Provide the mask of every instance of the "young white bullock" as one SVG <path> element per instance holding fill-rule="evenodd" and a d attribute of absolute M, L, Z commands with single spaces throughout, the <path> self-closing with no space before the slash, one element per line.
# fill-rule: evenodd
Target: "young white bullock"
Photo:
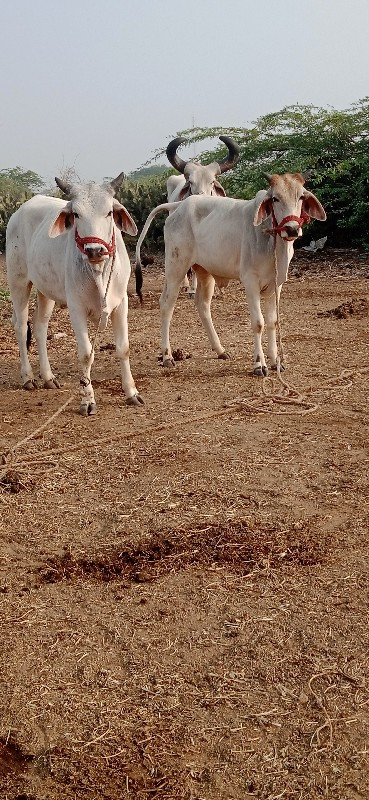
<path fill-rule="evenodd" d="M 60 388 L 50 366 L 47 351 L 47 333 L 48 323 L 55 303 L 67 307 L 77 341 L 81 372 L 81 399 L 80 412 L 85 416 L 96 413 L 96 404 L 90 376 L 94 355 L 88 333 L 87 321 L 90 317 L 97 326 L 101 316 L 101 327 L 105 327 L 110 316 L 114 333 L 117 355 L 121 365 L 122 386 L 128 403 L 138 405 L 144 403 L 138 393 L 130 370 L 127 313 L 128 309 L 127 286 L 130 274 L 130 263 L 120 231 L 136 236 L 137 228 L 128 211 L 113 197 L 123 178 L 123 173 L 111 182 L 104 184 L 69 185 L 56 178 L 57 184 L 67 197 L 67 200 L 38 195 L 22 205 L 9 220 L 6 239 L 6 254 L 8 279 L 13 305 L 13 322 L 20 351 L 22 384 L 25 389 L 32 390 L 36 385 L 27 352 L 28 303 L 32 285 L 37 289 L 37 302 L 34 317 L 34 332 L 37 343 L 40 365 L 40 376 L 46 389 Z"/>
<path fill-rule="evenodd" d="M 198 280 L 195 303 L 212 347 L 222 360 L 228 357 L 213 325 L 210 306 L 215 284 L 225 285 L 231 279 L 240 280 L 245 286 L 254 337 L 254 373 L 261 376 L 268 374 L 262 346 L 264 320 L 261 310 L 261 298 L 265 298 L 265 312 L 268 337 L 268 354 L 272 368 L 276 367 L 277 355 L 276 332 L 276 304 L 274 246 L 276 250 L 278 268 L 277 277 L 277 294 L 279 299 L 282 284 L 287 278 L 289 264 L 293 254 L 293 242 L 302 232 L 302 225 L 311 218 L 326 220 L 325 211 L 316 197 L 304 188 L 304 176 L 298 174 L 268 175 L 269 190 L 258 192 L 255 198 L 247 201 L 228 198 L 190 197 L 180 202 L 162 204 L 152 211 L 145 224 L 136 248 L 136 283 L 138 294 L 141 295 L 142 277 L 140 258 L 140 247 L 153 218 L 162 211 L 175 212 L 169 214 L 164 227 L 165 249 L 165 284 L 160 300 L 161 316 L 161 344 L 164 367 L 174 366 L 169 339 L 170 323 L 181 283 L 189 267 L 195 269 Z"/>

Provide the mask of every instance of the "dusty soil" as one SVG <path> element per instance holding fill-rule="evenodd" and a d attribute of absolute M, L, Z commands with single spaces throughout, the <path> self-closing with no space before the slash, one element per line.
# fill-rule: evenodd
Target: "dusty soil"
<path fill-rule="evenodd" d="M 142 410 L 125 406 L 110 326 L 99 338 L 94 369 L 98 416 L 86 419 L 78 416 L 78 395 L 43 431 L 16 450 L 16 461 L 1 473 L 0 596 L 0 795 L 3 800 L 118 800 L 125 798 L 172 800 L 274 800 L 278 798 L 356 800 L 369 797 L 368 577 L 368 496 L 369 264 L 358 253 L 325 251 L 317 256 L 296 255 L 290 279 L 282 291 L 282 325 L 289 366 L 285 379 L 317 408 L 301 416 L 304 406 L 276 403 L 262 397 L 262 382 L 251 375 L 251 335 L 243 289 L 232 283 L 213 303 L 214 321 L 232 360 L 219 362 L 209 349 L 192 301 L 181 295 L 173 317 L 172 342 L 179 360 L 173 373 L 158 366 L 158 301 L 163 276 L 158 264 L 146 270 L 142 310 L 132 292 L 129 316 L 132 372 L 147 404 Z M 74 339 L 65 310 L 55 311 L 50 324 L 50 361 L 63 386 L 60 391 L 25 392 L 19 388 L 18 352 L 11 325 L 11 306 L 2 290 L 0 340 L 2 367 L 0 399 L 0 454 L 5 453 L 48 419 L 77 389 L 79 376 Z M 347 314 L 330 313 L 344 304 Z"/>

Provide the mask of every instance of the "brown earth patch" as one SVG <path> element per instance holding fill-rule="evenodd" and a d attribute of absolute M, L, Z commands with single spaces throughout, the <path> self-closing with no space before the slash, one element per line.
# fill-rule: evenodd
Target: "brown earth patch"
<path fill-rule="evenodd" d="M 359 298 L 349 301 L 347 301 L 332 309 L 329 309 L 325 311 L 318 312 L 318 316 L 323 317 L 334 317 L 338 319 L 347 319 L 352 316 L 360 318 L 367 317 L 369 313 L 369 301 L 365 298 Z"/>
<path fill-rule="evenodd" d="M 316 540 L 314 520 L 307 522 L 293 522 L 285 525 L 279 524 L 260 525 L 248 521 L 225 525 L 205 525 L 190 531 L 179 530 L 172 532 L 154 534 L 143 545 L 126 547 L 121 550 L 90 558 L 74 558 L 69 551 L 57 559 L 48 559 L 46 566 L 39 569 L 40 584 L 80 578 L 108 581 L 125 578 L 129 580 L 142 583 L 154 580 L 168 573 L 178 572 L 190 566 L 223 567 L 240 575 L 247 575 L 255 569 L 276 569 L 287 565 L 304 566 L 323 563 L 326 558 L 331 538 L 328 534 Z"/>
<path fill-rule="evenodd" d="M 142 308 L 130 284 L 129 319 L 131 369 L 147 405 L 138 411 L 125 405 L 111 327 L 99 334 L 93 371 L 98 416 L 83 420 L 78 413 L 78 366 L 75 341 L 66 310 L 56 309 L 50 321 L 50 334 L 67 334 L 50 340 L 50 361 L 63 389 L 25 393 L 19 386 L 19 355 L 11 323 L 11 305 L 3 293 L 1 302 L 0 452 L 5 453 L 44 423 L 73 393 L 76 399 L 51 423 L 15 452 L 18 459 L 7 470 L 8 483 L 0 486 L 0 800 L 201 800 L 321 800 L 360 800 L 369 797 L 368 747 L 369 725 L 368 597 L 369 589 L 368 353 L 369 333 L 366 315 L 351 314 L 352 323 L 317 315 L 348 303 L 359 310 L 368 292 L 368 254 L 326 250 L 318 255 L 297 253 L 281 299 L 282 334 L 288 358 L 287 382 L 315 401 L 317 410 L 306 416 L 254 412 L 240 402 L 261 399 L 261 383 L 248 375 L 253 359 L 248 309 L 242 287 L 232 283 L 213 303 L 214 323 L 232 360 L 219 362 L 210 349 L 192 301 L 180 294 L 172 320 L 172 347 L 193 356 L 179 361 L 172 372 L 159 367 L 159 298 L 163 282 L 161 267 L 145 270 Z M 30 358 L 38 376 L 36 344 Z"/>
<path fill-rule="evenodd" d="M 13 741 L 14 740 L 10 738 L 4 741 L 0 739 L 0 776 L 3 776 L 9 773 L 16 772 L 24 772 L 28 765 L 32 760 L 32 756 L 25 754 L 17 743 Z"/>

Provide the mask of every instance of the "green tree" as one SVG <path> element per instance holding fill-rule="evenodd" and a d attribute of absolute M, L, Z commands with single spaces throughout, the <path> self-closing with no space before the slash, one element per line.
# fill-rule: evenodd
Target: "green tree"
<path fill-rule="evenodd" d="M 0 171 L 0 195 L 12 193 L 14 194 L 27 192 L 33 194 L 43 188 L 45 184 L 43 179 L 36 173 L 30 170 L 24 170 L 18 166 L 11 168 L 5 168 Z"/>
<path fill-rule="evenodd" d="M 126 179 L 117 193 L 117 198 L 121 203 L 125 205 L 134 219 L 140 232 L 145 222 L 147 217 L 154 207 L 166 201 L 167 197 L 166 192 L 166 177 L 159 177 L 155 176 L 144 180 L 137 181 Z M 164 242 L 163 233 L 163 229 L 164 221 L 162 216 L 158 215 L 154 220 L 145 241 L 145 245 L 146 249 L 157 249 L 162 247 Z M 132 238 L 128 236 L 125 240 L 127 247 L 132 248 Z"/>
<path fill-rule="evenodd" d="M 156 164 L 146 167 L 142 167 L 136 170 L 131 172 L 128 176 L 128 180 L 134 181 L 151 179 L 153 177 L 158 176 L 162 176 L 168 172 L 168 167 L 162 164 Z"/>
<path fill-rule="evenodd" d="M 233 171 L 222 176 L 221 181 L 230 197 L 249 198 L 266 185 L 262 172 L 309 172 L 311 176 L 307 186 L 317 193 L 327 212 L 328 218 L 327 223 L 313 223 L 308 230 L 307 236 L 327 236 L 330 245 L 354 244 L 369 245 L 368 223 L 369 205 L 369 98 L 365 98 L 346 110 L 340 111 L 312 106 L 289 106 L 279 111 L 262 116 L 248 128 L 198 128 L 181 131 L 176 135 L 185 137 L 188 145 L 195 142 L 206 142 L 223 134 L 231 135 L 241 146 L 239 162 Z M 226 149 L 217 145 L 215 150 L 206 150 L 196 159 L 204 164 L 225 156 Z M 155 158 L 161 157 L 165 151 L 161 150 L 155 154 Z"/>

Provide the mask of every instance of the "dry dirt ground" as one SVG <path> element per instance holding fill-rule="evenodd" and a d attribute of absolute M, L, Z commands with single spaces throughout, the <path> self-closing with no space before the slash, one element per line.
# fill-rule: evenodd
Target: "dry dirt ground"
<path fill-rule="evenodd" d="M 183 294 L 178 301 L 172 325 L 172 342 L 185 356 L 170 374 L 158 365 L 159 297 L 163 276 L 158 264 L 145 273 L 143 309 L 131 292 L 129 319 L 132 371 L 147 405 L 141 410 L 125 406 L 110 326 L 99 338 L 93 373 L 99 415 L 84 420 L 78 413 L 79 395 L 50 425 L 15 451 L 17 463 L 1 472 L 0 597 L 0 800 L 148 800 L 250 800 L 304 799 L 360 800 L 369 797 L 368 497 L 369 261 L 357 253 L 327 252 L 317 256 L 295 257 L 291 278 L 282 291 L 282 327 L 290 367 L 285 378 L 318 407 L 303 417 L 302 406 L 263 402 L 262 382 L 251 375 L 251 335 L 243 289 L 232 283 L 213 303 L 214 320 L 232 360 L 219 362 L 210 351 L 192 301 Z M 48 419 L 77 389 L 79 376 L 74 339 L 65 310 L 54 311 L 50 332 L 67 334 L 50 340 L 50 361 L 63 386 L 60 391 L 23 392 L 19 387 L 18 352 L 11 325 L 11 308 L 2 278 L 1 326 L 0 453 L 5 453 Z"/>

